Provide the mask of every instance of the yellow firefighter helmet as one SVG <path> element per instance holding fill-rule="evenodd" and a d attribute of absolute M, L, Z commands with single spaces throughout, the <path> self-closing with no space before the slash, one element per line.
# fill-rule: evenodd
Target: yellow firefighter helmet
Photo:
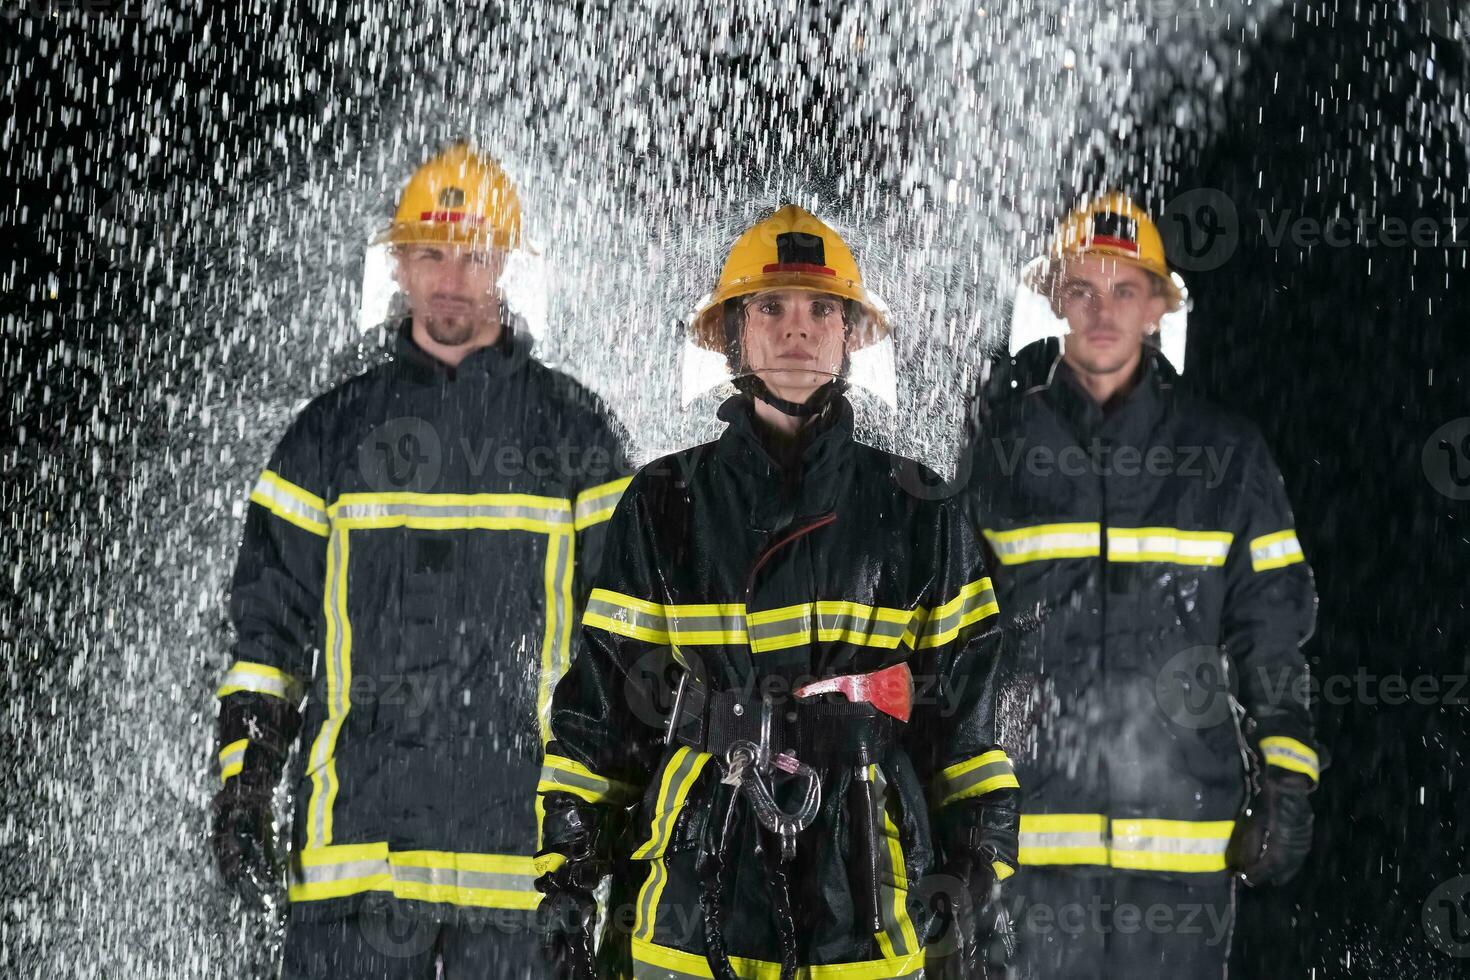
<path fill-rule="evenodd" d="M 467 144 L 458 143 L 419 167 L 403 189 L 393 223 L 373 240 L 375 244 L 422 244 L 437 243 L 499 248 L 505 251 L 521 247 L 521 209 L 516 187 L 497 162 L 472 150 Z"/>
<path fill-rule="evenodd" d="M 1092 255 L 1109 257 L 1151 273 L 1161 281 L 1169 311 L 1178 309 L 1182 301 L 1181 292 L 1171 276 L 1166 260 L 1161 236 L 1149 216 L 1123 193 L 1109 192 L 1084 203 L 1058 224 L 1050 249 L 1044 259 L 1027 268 L 1025 286 L 1044 296 L 1051 298 L 1057 286 L 1056 278 L 1068 261 Z"/>
<path fill-rule="evenodd" d="M 714 291 L 704 300 L 695 315 L 691 329 L 692 339 L 699 347 L 722 354 L 728 349 L 723 312 L 726 300 L 774 289 L 797 289 L 831 294 L 854 302 L 863 310 L 858 323 L 853 323 L 849 351 L 860 349 L 888 336 L 889 328 L 882 303 L 865 289 L 857 263 L 847 245 L 834 230 L 806 210 L 788 203 L 744 232 L 732 246 Z"/>

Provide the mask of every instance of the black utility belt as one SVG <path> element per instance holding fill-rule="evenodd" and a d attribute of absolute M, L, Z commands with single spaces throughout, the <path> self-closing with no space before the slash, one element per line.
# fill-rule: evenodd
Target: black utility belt
<path fill-rule="evenodd" d="M 733 690 L 712 691 L 686 671 L 681 679 L 666 734 L 669 745 L 684 745 L 725 760 L 737 742 L 758 746 L 767 760 L 787 754 L 815 768 L 867 766 L 881 761 L 894 745 L 903 723 L 865 703 L 851 703 L 826 694 L 815 700 L 786 699 L 779 702 Z"/>

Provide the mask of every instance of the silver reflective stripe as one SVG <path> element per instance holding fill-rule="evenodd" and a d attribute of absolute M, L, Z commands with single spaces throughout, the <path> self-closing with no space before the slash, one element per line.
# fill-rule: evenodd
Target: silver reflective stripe
<path fill-rule="evenodd" d="M 299 680 L 276 669 L 263 665 L 237 661 L 231 667 L 223 679 L 219 690 L 223 692 L 248 691 L 273 696 L 292 701 L 300 700 L 301 684 Z"/>
<path fill-rule="evenodd" d="M 985 528 L 983 532 L 1002 564 L 1011 564 L 1052 558 L 1096 556 L 1099 552 L 1101 537 L 1100 529 L 1097 524 L 1075 523 L 1070 524 L 1043 525 L 1004 531 Z"/>
<path fill-rule="evenodd" d="M 1229 842 L 1228 836 L 1215 838 L 1205 837 L 1178 837 L 1113 833 L 1112 846 L 1115 851 L 1210 855 L 1224 854 Z"/>
<path fill-rule="evenodd" d="M 570 587 L 570 552 L 573 547 L 572 535 L 562 533 L 548 535 L 548 551 L 546 560 L 551 576 L 547 586 L 547 614 L 546 633 L 541 661 L 541 675 L 538 687 L 538 722 L 543 746 L 551 740 L 550 718 L 552 698 L 556 685 L 568 670 L 570 663 L 568 644 L 565 639 L 568 614 L 567 604 Z"/>
<path fill-rule="evenodd" d="M 650 878 L 645 882 L 640 894 L 640 904 L 637 921 L 641 924 L 638 938 L 651 941 L 655 925 L 654 915 L 656 911 L 655 905 L 663 890 L 667 877 L 665 862 L 661 858 L 651 862 Z"/>
<path fill-rule="evenodd" d="M 313 788 L 308 807 L 308 847 L 324 846 L 330 843 L 326 825 L 331 799 L 335 794 L 333 768 L 330 764 L 335 750 L 335 742 L 348 706 L 348 684 L 344 683 L 345 657 L 345 633 L 349 627 L 338 601 L 345 571 L 347 531 L 334 524 L 329 545 L 327 584 L 324 602 L 328 616 L 330 639 L 327 655 L 328 695 L 328 715 L 312 745 L 308 766 L 313 779 Z"/>
<path fill-rule="evenodd" d="M 594 487 L 578 496 L 574 508 L 574 519 L 579 529 L 590 523 L 595 523 L 598 515 L 615 507 L 631 478 L 624 478 L 598 487 Z M 595 496 L 587 496 L 590 492 Z"/>
<path fill-rule="evenodd" d="M 940 636 L 959 628 L 963 620 L 968 616 L 987 605 L 995 602 L 995 595 L 992 588 L 986 587 L 966 597 L 959 608 L 938 619 L 931 619 L 925 623 L 921 638 Z"/>
<path fill-rule="evenodd" d="M 1304 560 L 1299 540 L 1293 531 L 1288 530 L 1264 536 L 1251 541 L 1251 557 L 1254 571 L 1262 571 L 1280 567 Z"/>
<path fill-rule="evenodd" d="M 1224 565 L 1234 536 L 1229 532 L 1190 532 L 1172 528 L 1110 528 L 1108 530 L 1108 557 L 1110 561 L 1137 561 L 1170 562 L 1185 564 Z"/>
<path fill-rule="evenodd" d="M 295 872 L 296 881 L 303 884 L 317 884 L 390 875 L 392 870 L 387 859 L 383 858 L 313 865 L 300 864 L 299 870 Z M 292 862 L 294 868 L 299 862 Z"/>
<path fill-rule="evenodd" d="M 814 611 L 808 606 L 794 608 L 787 618 L 752 623 L 748 628 L 751 645 L 767 650 L 799 645 L 808 641 L 815 625 L 816 640 L 839 640 L 888 648 L 896 647 L 908 628 L 908 620 L 894 622 L 880 618 L 880 610 L 875 609 L 867 613 L 848 610 L 837 612 Z"/>
<path fill-rule="evenodd" d="M 1100 831 L 1056 832 L 1032 832 L 1022 831 L 1019 835 L 1019 847 L 1025 849 L 1060 848 L 1106 848 L 1108 844 L 1105 834 Z"/>
<path fill-rule="evenodd" d="M 434 868 L 404 865 L 392 865 L 391 872 L 395 881 L 470 889 L 478 889 L 508 891 L 535 891 L 534 876 L 505 873 L 463 870 L 451 868 Z"/>
<path fill-rule="evenodd" d="M 696 632 L 736 632 L 744 634 L 746 627 L 744 618 L 739 616 L 684 615 L 680 614 L 669 616 L 652 613 L 608 600 L 595 594 L 587 603 L 584 615 L 603 617 L 654 632 L 668 634 L 675 637 Z"/>
<path fill-rule="evenodd" d="M 520 520 L 548 524 L 572 524 L 572 517 L 568 511 L 560 508 L 545 508 L 526 505 L 456 505 L 425 503 L 346 503 L 336 505 L 334 512 L 338 520 L 371 520 L 397 517 L 465 520 Z"/>
<path fill-rule="evenodd" d="M 252 491 L 250 498 L 281 517 L 315 532 L 325 535 L 328 523 L 328 513 L 314 496 L 286 481 L 267 469 L 262 473 Z"/>

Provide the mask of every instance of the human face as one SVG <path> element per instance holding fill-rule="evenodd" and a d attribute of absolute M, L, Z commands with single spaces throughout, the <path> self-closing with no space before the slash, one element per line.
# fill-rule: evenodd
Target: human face
<path fill-rule="evenodd" d="M 401 247 L 396 253 L 395 278 L 406 299 L 415 323 L 421 325 L 434 342 L 445 347 L 478 346 L 495 342 L 500 330 L 496 292 L 496 287 L 504 267 L 504 252 L 498 249 L 444 244 L 415 244 Z"/>
<path fill-rule="evenodd" d="M 846 351 L 846 337 L 842 300 L 833 295 L 802 290 L 771 290 L 752 295 L 746 300 L 742 348 L 746 369 L 759 376 L 774 394 L 789 401 L 803 403 L 822 385 L 833 379 L 840 372 Z"/>
<path fill-rule="evenodd" d="M 1068 321 L 1069 332 L 1064 339 L 1064 357 L 1073 367 L 1093 375 L 1109 375 L 1129 370 L 1140 358 L 1145 337 L 1155 332 L 1167 308 L 1167 299 L 1155 288 L 1151 274 L 1129 263 L 1103 256 L 1089 255 L 1067 263 L 1053 300 L 1054 310 Z"/>

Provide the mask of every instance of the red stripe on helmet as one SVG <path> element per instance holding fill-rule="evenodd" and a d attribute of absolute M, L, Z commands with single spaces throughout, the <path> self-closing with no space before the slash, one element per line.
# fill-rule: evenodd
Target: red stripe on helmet
<path fill-rule="evenodd" d="M 837 273 L 834 269 L 819 265 L 808 263 L 776 263 L 764 265 L 762 273 L 779 273 L 783 272 L 806 273 L 835 277 Z"/>
<path fill-rule="evenodd" d="M 425 211 L 420 214 L 420 221 L 427 222 L 445 222 L 475 224 L 483 224 L 486 219 L 482 216 L 469 214 L 457 211 Z"/>
<path fill-rule="evenodd" d="M 1138 243 L 1128 240 L 1110 236 L 1098 236 L 1089 240 L 1088 245 L 1093 246 L 1101 245 L 1117 247 L 1130 252 L 1137 253 L 1139 249 Z"/>

